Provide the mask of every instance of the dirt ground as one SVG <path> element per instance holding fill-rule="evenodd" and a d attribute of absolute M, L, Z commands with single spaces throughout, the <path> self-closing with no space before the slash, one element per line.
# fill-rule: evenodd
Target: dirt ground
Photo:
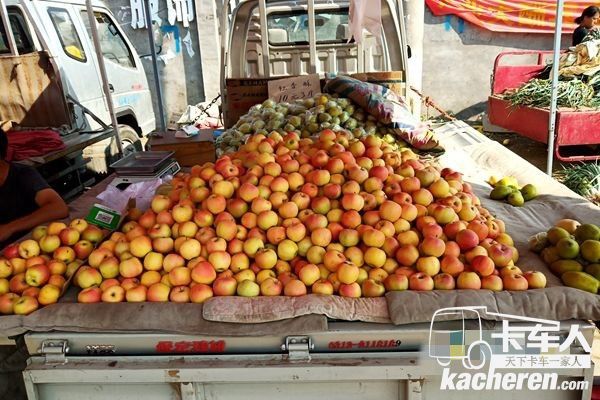
<path fill-rule="evenodd" d="M 546 144 L 537 142 L 512 132 L 501 133 L 485 131 L 480 119 L 475 120 L 470 120 L 464 121 L 487 137 L 502 144 L 509 149 L 531 163 L 544 172 L 546 171 L 547 155 L 547 148 Z M 563 164 L 554 157 L 553 166 L 553 172 L 562 170 Z"/>
<path fill-rule="evenodd" d="M 518 135 L 514 133 L 497 133 L 483 132 L 487 137 L 504 145 L 504 146 L 528 161 L 543 171 L 546 171 L 547 159 L 547 148 L 546 144 L 540 143 Z M 557 171 L 562 169 L 562 165 L 559 161 L 555 159 L 553 165 L 553 170 Z"/>
<path fill-rule="evenodd" d="M 464 121 L 487 137 L 503 145 L 507 148 L 520 156 L 544 172 L 546 172 L 547 164 L 547 145 L 543 143 L 537 142 L 512 132 L 491 132 L 485 131 L 481 118 Z M 600 154 L 600 147 L 582 146 L 577 146 L 561 150 L 562 156 L 571 155 L 595 155 Z M 557 173 L 570 166 L 574 166 L 578 162 L 561 162 L 553 155 L 553 174 L 556 180 Z M 594 198 L 589 200 L 600 206 L 600 198 Z"/>

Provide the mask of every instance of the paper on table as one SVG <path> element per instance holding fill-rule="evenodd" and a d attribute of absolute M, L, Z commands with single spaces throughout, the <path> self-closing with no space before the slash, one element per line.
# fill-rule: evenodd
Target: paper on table
<path fill-rule="evenodd" d="M 186 125 L 181 128 L 181 130 L 176 131 L 174 135 L 175 138 L 184 139 L 186 139 L 199 134 L 200 130 L 196 127 L 193 125 Z"/>
<path fill-rule="evenodd" d="M 200 130 L 194 125 L 187 125 L 182 127 L 182 130 L 189 136 L 197 135 L 198 134 Z"/>

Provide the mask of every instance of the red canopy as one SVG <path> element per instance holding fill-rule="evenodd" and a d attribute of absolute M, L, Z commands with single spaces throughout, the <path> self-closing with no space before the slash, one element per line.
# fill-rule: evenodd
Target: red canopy
<path fill-rule="evenodd" d="M 544 33 L 553 33 L 556 10 L 556 0 L 513 0 L 509 1 L 503 0 L 425 0 L 434 15 L 438 16 L 449 15 L 456 15 L 465 20 L 488 30 L 496 32 Z M 575 20 L 587 6 L 595 4 L 587 0 L 565 0 L 564 6 L 563 33 L 571 33 L 576 27 Z"/>

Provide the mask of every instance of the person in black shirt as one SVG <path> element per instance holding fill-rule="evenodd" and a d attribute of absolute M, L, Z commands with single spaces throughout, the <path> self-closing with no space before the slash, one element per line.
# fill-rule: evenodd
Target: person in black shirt
<path fill-rule="evenodd" d="M 8 146 L 8 140 L 6 135 L 0 128 L 0 250 L 31 229 L 41 224 L 67 217 L 69 213 L 68 207 L 58 193 L 51 188 L 34 168 L 20 164 L 7 162 L 6 157 Z"/>
<path fill-rule="evenodd" d="M 600 9 L 596 6 L 589 6 L 583 10 L 581 16 L 576 18 L 575 21 L 579 26 L 574 30 L 573 34 L 572 45 L 575 46 L 581 43 L 587 35 L 594 27 L 598 22 L 600 18 Z"/>

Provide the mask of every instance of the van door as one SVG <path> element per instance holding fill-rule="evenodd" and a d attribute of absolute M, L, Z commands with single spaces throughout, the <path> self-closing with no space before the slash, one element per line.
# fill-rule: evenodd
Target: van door
<path fill-rule="evenodd" d="M 22 11 L 17 6 L 8 6 L 7 9 L 8 16 L 16 46 L 19 54 L 25 54 L 33 52 L 36 50 L 34 42 Z M 10 51 L 8 47 L 7 38 L 5 28 L 3 22 L 0 18 L 0 55 L 10 54 Z"/>
<path fill-rule="evenodd" d="M 106 69 L 115 108 L 116 115 L 132 114 L 136 119 L 143 133 L 147 133 L 155 128 L 155 123 L 151 97 L 146 76 L 140 59 L 135 50 L 109 12 L 101 8 L 94 11 L 100 44 L 105 63 Z M 88 34 L 88 39 L 93 43 L 88 15 L 84 8 L 79 8 L 81 20 Z"/>
<path fill-rule="evenodd" d="M 67 93 L 90 110 L 104 121 L 109 121 L 108 112 L 103 96 L 99 78 L 93 56 L 93 48 L 89 45 L 82 27 L 76 23 L 79 19 L 79 15 L 75 11 L 71 5 L 63 3 L 43 2 L 31 2 L 48 34 L 46 41 L 52 55 L 56 57 L 62 81 Z M 90 127 L 94 129 L 100 128 L 98 124 L 88 117 L 87 122 L 81 121 L 76 121 L 76 127 Z"/>

